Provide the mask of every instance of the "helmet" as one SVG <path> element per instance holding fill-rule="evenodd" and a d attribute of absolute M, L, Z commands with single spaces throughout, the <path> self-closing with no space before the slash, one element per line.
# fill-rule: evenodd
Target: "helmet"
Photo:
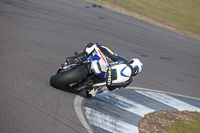
<path fill-rule="evenodd" d="M 129 62 L 129 63 L 132 68 L 132 76 L 136 76 L 137 74 L 141 73 L 143 68 L 143 64 L 139 59 L 135 58 L 133 60 L 132 58 Z"/>

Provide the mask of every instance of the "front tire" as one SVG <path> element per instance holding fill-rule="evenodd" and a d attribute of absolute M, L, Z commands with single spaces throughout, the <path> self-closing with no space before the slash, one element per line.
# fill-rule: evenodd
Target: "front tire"
<path fill-rule="evenodd" d="M 70 85 L 71 84 L 76 83 L 87 78 L 88 74 L 88 71 L 85 66 L 81 66 L 77 67 L 68 71 L 61 73 L 55 75 L 50 78 L 50 85 L 56 88 L 58 88 L 62 87 L 66 85 Z"/>

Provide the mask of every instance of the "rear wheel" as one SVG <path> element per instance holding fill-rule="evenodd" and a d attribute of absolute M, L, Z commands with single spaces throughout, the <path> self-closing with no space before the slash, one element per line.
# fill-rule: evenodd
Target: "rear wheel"
<path fill-rule="evenodd" d="M 56 88 L 62 87 L 66 85 L 70 85 L 71 84 L 76 83 L 87 78 L 88 72 L 88 71 L 85 66 L 80 66 L 78 67 L 77 67 L 68 71 L 60 73 L 55 75 L 50 78 L 50 85 Z"/>

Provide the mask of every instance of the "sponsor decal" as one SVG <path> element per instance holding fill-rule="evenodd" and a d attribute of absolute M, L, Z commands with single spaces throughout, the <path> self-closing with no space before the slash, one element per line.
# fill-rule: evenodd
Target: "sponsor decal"
<path fill-rule="evenodd" d="M 111 67 L 108 67 L 107 82 L 107 84 L 109 87 L 112 83 L 112 76 Z"/>

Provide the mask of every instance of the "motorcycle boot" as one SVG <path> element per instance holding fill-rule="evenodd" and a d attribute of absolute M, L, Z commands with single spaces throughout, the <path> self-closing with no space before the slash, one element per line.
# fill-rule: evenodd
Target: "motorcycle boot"
<path fill-rule="evenodd" d="M 86 88 L 86 93 L 88 98 L 94 97 L 94 96 L 100 92 L 102 88 L 100 87 L 95 87 L 93 88 Z"/>
<path fill-rule="evenodd" d="M 81 54 L 76 54 L 75 56 L 69 57 L 66 58 L 66 62 L 68 65 L 76 63 L 75 64 L 81 63 L 90 56 L 89 55 L 88 53 L 84 51 L 84 52 L 79 53 Z"/>

